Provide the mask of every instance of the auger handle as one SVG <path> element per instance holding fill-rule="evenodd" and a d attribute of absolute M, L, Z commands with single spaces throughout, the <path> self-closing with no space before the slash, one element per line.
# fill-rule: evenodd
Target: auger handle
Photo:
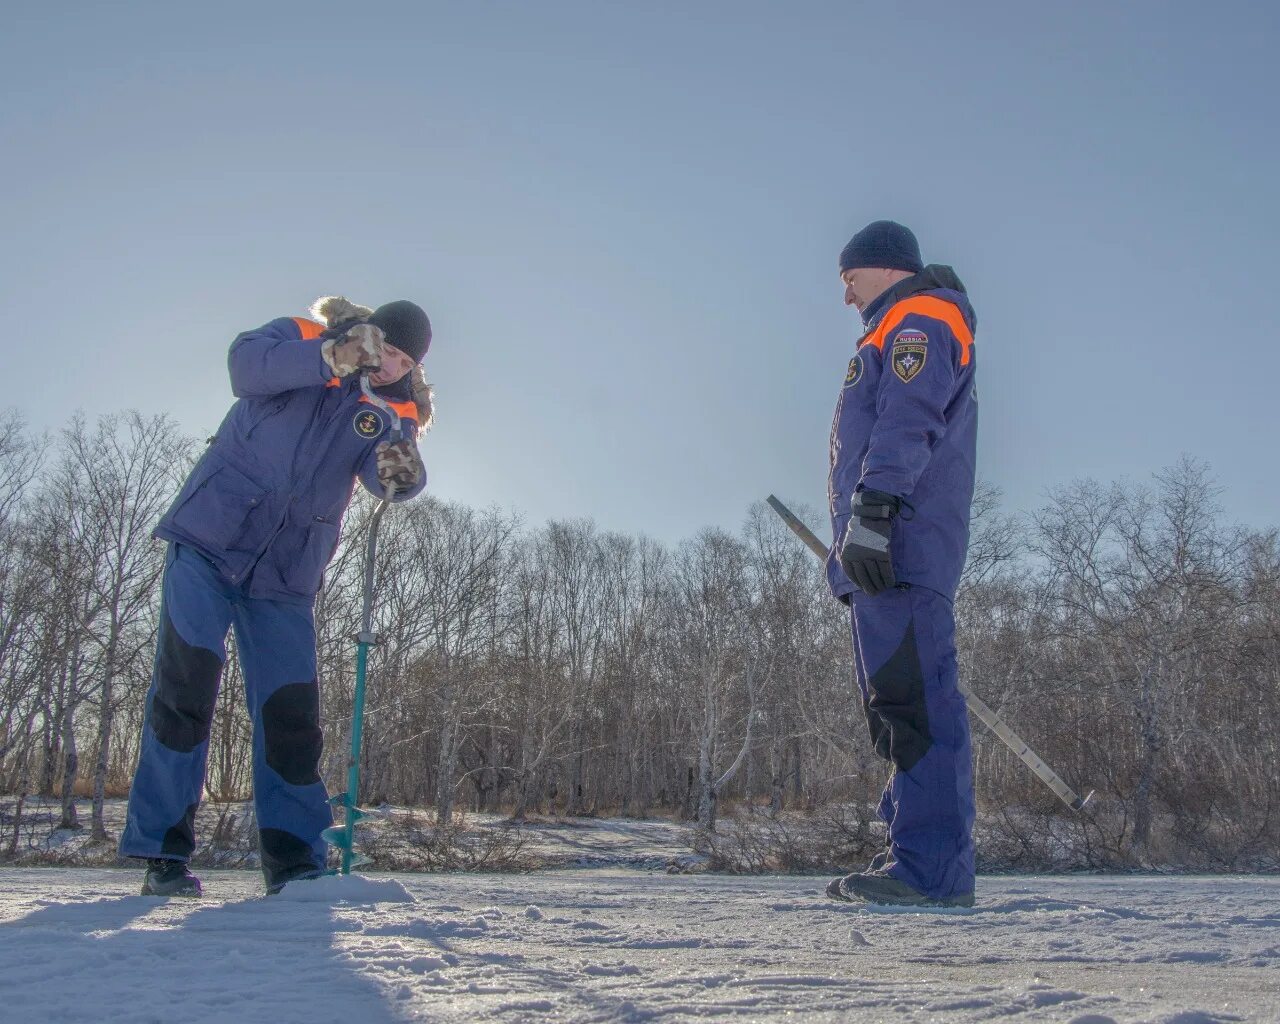
<path fill-rule="evenodd" d="M 967 698 L 969 707 L 980 720 L 1013 751 L 1016 756 L 1068 806 L 1077 811 L 1082 810 L 1093 796 L 1093 790 L 1082 799 L 1050 768 L 1044 763 L 1016 732 L 1009 727 L 1000 716 L 967 687 L 958 681 L 958 689 Z M 825 563 L 829 555 L 829 550 L 812 531 L 777 498 L 771 494 L 766 501 L 801 540 Z"/>

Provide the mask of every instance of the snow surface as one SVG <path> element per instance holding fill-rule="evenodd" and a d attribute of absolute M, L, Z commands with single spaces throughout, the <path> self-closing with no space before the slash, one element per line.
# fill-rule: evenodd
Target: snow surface
<path fill-rule="evenodd" d="M 0 1022 L 284 1023 L 427 1021 L 616 1021 L 771 1020 L 937 1022 L 1005 1021 L 1194 1023 L 1280 1020 L 1280 879 L 1252 877 L 982 877 L 973 911 L 881 912 L 830 902 L 821 895 L 823 878 L 664 875 L 631 870 L 550 871 L 529 875 L 377 875 L 296 883 L 279 898 L 263 898 L 256 872 L 207 871 L 202 902 L 138 896 L 139 872 L 113 869 L 0 869 Z"/>

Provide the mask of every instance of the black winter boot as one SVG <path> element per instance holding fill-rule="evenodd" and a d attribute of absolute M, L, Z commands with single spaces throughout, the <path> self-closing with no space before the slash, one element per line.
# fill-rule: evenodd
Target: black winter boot
<path fill-rule="evenodd" d="M 196 898 L 202 897 L 202 886 L 200 880 L 188 871 L 187 861 L 151 857 L 148 861 L 141 891 L 142 895 L 173 896 Z"/>
<path fill-rule="evenodd" d="M 932 898 L 892 876 L 879 872 L 854 873 L 829 884 L 826 891 L 830 897 L 846 902 L 862 902 L 890 906 L 936 907 L 972 907 L 974 903 L 974 893 L 970 892 L 939 899 Z"/>
<path fill-rule="evenodd" d="M 267 895 L 275 895 L 281 892 L 287 884 L 298 881 L 313 880 L 322 877 L 327 873 L 322 869 L 313 867 L 302 866 L 284 870 L 268 883 L 266 890 Z"/>

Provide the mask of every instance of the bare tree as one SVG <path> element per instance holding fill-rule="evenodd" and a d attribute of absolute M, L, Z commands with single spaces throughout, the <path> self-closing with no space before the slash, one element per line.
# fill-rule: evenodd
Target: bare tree
<path fill-rule="evenodd" d="M 750 746 L 756 711 L 756 667 L 752 661 L 747 622 L 751 596 L 747 571 L 747 548 L 725 532 L 707 529 L 682 545 L 674 563 L 670 650 L 673 668 L 693 684 L 685 693 L 689 700 L 697 747 L 697 822 L 702 829 L 714 831 L 720 792 L 737 773 Z M 726 731 L 732 719 L 737 717 L 743 739 L 738 752 L 726 769 L 719 768 Z"/>
<path fill-rule="evenodd" d="M 510 636 L 510 653 L 507 673 L 509 695 L 506 705 L 517 737 L 513 820 L 523 820 L 536 796 L 540 774 L 552 756 L 568 720 L 562 711 L 565 691 L 565 674 L 561 657 L 563 628 L 555 610 L 550 543 L 545 533 L 526 539 L 519 556 L 510 558 L 508 571 L 513 584 L 509 593 L 506 619 Z"/>
<path fill-rule="evenodd" d="M 93 616 L 79 624 L 96 663 L 98 721 L 93 789 L 92 828 L 95 841 L 109 840 L 102 815 L 110 759 L 113 722 L 119 699 L 118 684 L 145 680 L 147 673 L 138 664 L 152 644 L 158 582 L 163 566 L 162 549 L 151 540 L 150 534 L 188 465 L 192 444 L 165 415 L 146 419 L 133 411 L 121 417 L 103 417 L 92 430 L 79 416 L 62 432 L 60 456 L 51 487 L 51 498 L 59 508 L 73 560 L 88 570 L 87 585 L 93 600 Z"/>

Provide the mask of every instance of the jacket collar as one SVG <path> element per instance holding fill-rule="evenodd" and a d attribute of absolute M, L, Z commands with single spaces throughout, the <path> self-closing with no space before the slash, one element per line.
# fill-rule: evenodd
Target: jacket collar
<path fill-rule="evenodd" d="M 870 303 L 861 314 L 867 331 L 872 330 L 888 310 L 897 303 L 915 294 L 941 289 L 956 291 L 967 297 L 966 288 L 950 266 L 930 264 L 920 272 L 893 285 Z"/>

